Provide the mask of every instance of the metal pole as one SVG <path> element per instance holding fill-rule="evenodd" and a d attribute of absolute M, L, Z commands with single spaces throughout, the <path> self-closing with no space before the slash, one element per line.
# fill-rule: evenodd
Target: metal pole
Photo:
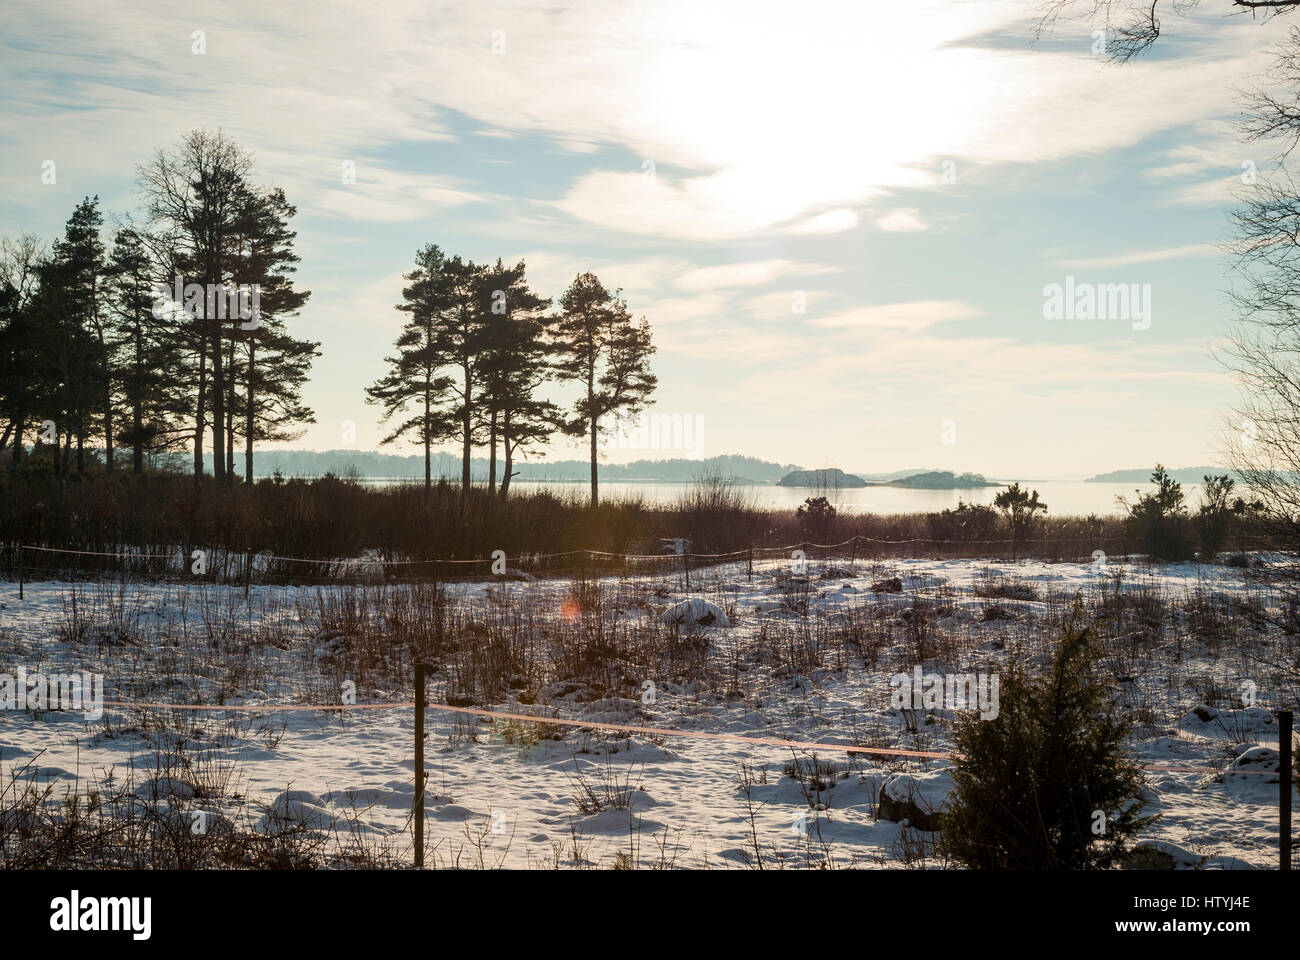
<path fill-rule="evenodd" d="M 415 848 L 414 865 L 417 870 L 424 867 L 424 796 L 425 782 L 424 759 L 425 683 L 426 664 L 418 661 L 415 665 L 415 727 L 414 760 L 415 789 L 414 824 L 414 844 Z"/>
<path fill-rule="evenodd" d="M 1292 844 L 1291 827 L 1292 761 L 1292 742 L 1293 714 L 1291 710 L 1279 711 L 1279 811 L 1280 815 L 1279 836 L 1279 869 L 1288 872 L 1291 868 L 1291 848 Z"/>

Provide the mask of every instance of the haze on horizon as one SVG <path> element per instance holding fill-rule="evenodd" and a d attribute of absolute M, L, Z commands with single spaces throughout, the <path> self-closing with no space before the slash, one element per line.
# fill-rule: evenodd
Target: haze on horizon
<path fill-rule="evenodd" d="M 294 449 L 338 449 L 351 422 L 357 449 L 377 449 L 378 411 L 362 402 L 400 326 L 401 277 L 425 242 L 479 260 L 526 259 L 533 288 L 554 298 L 579 271 L 592 270 L 652 324 L 659 384 L 653 413 L 703 418 L 703 456 L 732 452 L 785 463 L 876 473 L 914 467 L 1067 479 L 1160 461 L 1175 467 L 1220 462 L 1218 437 L 1236 389 L 1207 351 L 1225 332 L 1225 213 L 1245 169 L 1269 159 L 1236 137 L 1236 95 L 1268 65 L 1267 43 L 1289 27 L 1204 11 L 1173 23 L 1157 51 L 1120 69 L 1099 60 L 1086 25 L 1066 22 L 1034 44 L 1035 7 L 1019 0 L 964 3 L 924 0 L 895 10 L 848 3 L 773 4 L 577 3 L 544 12 L 505 2 L 431 12 L 426 3 L 394 2 L 376 16 L 326 1 L 310 16 L 240 0 L 185 9 L 122 3 L 10 4 L 0 69 L 8 135 L 0 139 L 0 234 L 55 236 L 81 196 L 97 194 L 110 214 L 136 211 L 134 167 L 193 128 L 220 128 L 255 153 L 259 181 L 284 187 L 298 211 L 299 285 L 314 294 L 293 329 L 322 343 L 305 397 L 318 419 Z M 1044 319 L 1044 287 L 1076 281 L 1149 289 L 1149 325 L 1118 319 Z M 609 462 L 680 457 L 680 450 L 610 450 Z M 550 456 L 581 459 L 580 445 L 559 441 Z M 57 184 L 41 184 L 42 162 L 58 162 Z M 206 53 L 191 53 L 193 30 L 205 31 Z M 341 183 L 342 163 L 355 163 L 356 183 Z"/>

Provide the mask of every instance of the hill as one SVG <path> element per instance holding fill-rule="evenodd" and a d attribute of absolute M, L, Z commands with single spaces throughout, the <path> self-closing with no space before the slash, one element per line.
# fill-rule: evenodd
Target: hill
<path fill-rule="evenodd" d="M 833 490 L 838 489 L 866 487 L 870 484 L 859 476 L 846 473 L 838 468 L 823 468 L 814 470 L 795 470 L 782 477 L 778 482 L 778 486 L 787 487 L 812 488 Z"/>
<path fill-rule="evenodd" d="M 1214 466 L 1198 466 L 1168 470 L 1173 479 L 1181 483 L 1190 484 L 1201 484 L 1205 475 L 1218 476 L 1226 473 L 1238 480 L 1237 474 L 1227 468 Z M 1116 470 L 1086 478 L 1085 482 L 1107 482 L 1146 483 L 1150 482 L 1153 468 L 1140 468 Z"/>
<path fill-rule="evenodd" d="M 980 474 L 965 473 L 956 475 L 949 471 L 931 471 L 895 480 L 889 481 L 887 485 L 923 489 L 971 489 L 1001 485 L 988 480 Z"/>

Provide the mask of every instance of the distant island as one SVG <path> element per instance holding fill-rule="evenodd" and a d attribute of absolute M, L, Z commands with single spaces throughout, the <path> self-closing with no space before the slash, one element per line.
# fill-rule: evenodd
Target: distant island
<path fill-rule="evenodd" d="M 1192 484 L 1201 484 L 1205 475 L 1218 476 L 1226 473 L 1236 479 L 1241 479 L 1236 472 L 1224 467 L 1210 466 L 1197 466 L 1168 470 L 1169 475 L 1179 483 Z M 1084 482 L 1131 483 L 1150 483 L 1153 470 L 1151 467 L 1143 468 L 1118 470 L 1100 474 L 1087 478 Z"/>
<path fill-rule="evenodd" d="M 972 489 L 1001 485 L 987 480 L 983 475 L 970 473 L 956 474 L 949 471 L 928 471 L 911 474 L 893 479 L 871 482 L 858 475 L 849 474 L 837 468 L 825 468 L 816 470 L 795 470 L 782 477 L 778 482 L 777 486 L 825 489 L 838 489 L 880 486 L 891 486 L 918 489 Z"/>
<path fill-rule="evenodd" d="M 848 474 L 837 468 L 824 468 L 813 470 L 794 470 L 779 479 L 777 486 L 827 489 L 860 488 L 869 486 L 868 482 L 859 476 Z"/>
<path fill-rule="evenodd" d="M 973 489 L 1001 485 L 986 479 L 982 474 L 965 473 L 957 475 L 949 471 L 930 471 L 891 481 L 884 485 L 923 489 Z"/>

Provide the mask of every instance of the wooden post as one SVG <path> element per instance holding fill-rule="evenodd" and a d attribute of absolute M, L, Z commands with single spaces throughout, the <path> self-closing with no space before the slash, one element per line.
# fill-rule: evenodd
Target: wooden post
<path fill-rule="evenodd" d="M 253 556 L 251 549 L 246 553 L 244 592 L 244 596 L 247 604 L 249 600 L 250 585 Z"/>
<path fill-rule="evenodd" d="M 753 549 L 752 545 L 748 549 L 748 579 L 752 582 L 753 574 Z"/>
<path fill-rule="evenodd" d="M 690 589 L 689 572 L 689 555 L 687 551 L 683 550 L 682 554 L 683 560 L 683 566 L 685 578 L 685 588 L 688 593 Z"/>
<path fill-rule="evenodd" d="M 1279 711 L 1279 812 L 1280 816 L 1279 837 L 1279 870 L 1284 871 L 1291 871 L 1291 845 L 1292 743 L 1293 715 L 1292 710 Z"/>
<path fill-rule="evenodd" d="M 20 542 L 17 547 L 18 551 L 17 561 L 19 580 L 19 600 L 24 599 L 24 579 L 25 575 L 24 568 L 24 555 L 23 546 Z"/>
<path fill-rule="evenodd" d="M 425 683 L 426 664 L 418 660 L 415 666 L 415 683 L 414 764 L 415 786 L 414 827 L 414 865 L 416 869 L 422 869 L 424 865 L 424 813 L 425 803 L 424 796 L 425 782 L 424 759 Z"/>

